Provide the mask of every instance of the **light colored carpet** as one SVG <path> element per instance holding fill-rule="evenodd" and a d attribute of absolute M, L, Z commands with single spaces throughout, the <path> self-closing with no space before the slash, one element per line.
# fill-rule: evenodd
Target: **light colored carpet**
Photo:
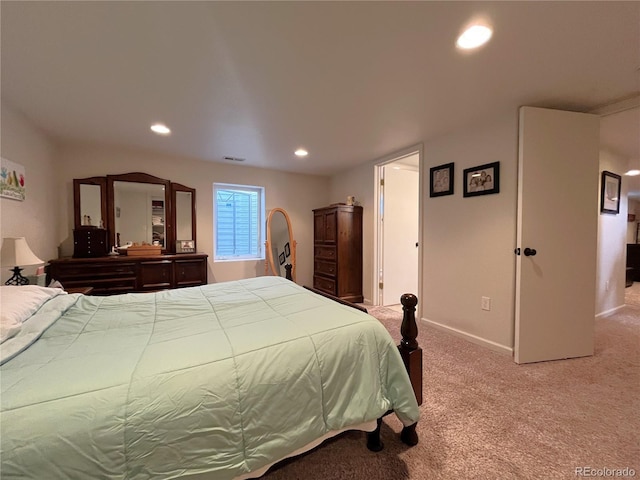
<path fill-rule="evenodd" d="M 366 450 L 364 434 L 360 432 L 347 432 L 306 454 L 278 466 L 266 475 L 267 480 L 292 479 L 372 479 L 376 480 L 421 479 L 575 479 L 577 467 L 620 469 L 630 467 L 640 476 L 640 283 L 638 289 L 628 290 L 631 296 L 638 294 L 638 304 L 630 296 L 630 304 L 616 314 L 596 321 L 595 355 L 591 357 L 525 365 L 516 365 L 510 356 L 497 353 L 441 331 L 426 327 L 420 329 L 418 340 L 424 351 L 424 398 L 418 430 L 421 442 L 411 449 L 396 438 L 402 426 L 393 415 L 386 416 L 382 428 L 383 452 L 373 453 Z M 398 341 L 401 314 L 383 307 L 370 307 L 370 313 L 380 320 Z"/>
<path fill-rule="evenodd" d="M 640 307 L 640 282 L 633 282 L 632 286 L 625 288 L 625 304 L 627 305 Z"/>

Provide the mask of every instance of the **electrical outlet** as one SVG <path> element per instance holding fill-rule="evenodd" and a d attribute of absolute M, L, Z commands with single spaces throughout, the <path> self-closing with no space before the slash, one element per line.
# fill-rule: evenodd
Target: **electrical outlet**
<path fill-rule="evenodd" d="M 483 297 L 485 296 L 481 297 L 481 306 L 482 310 L 489 311 L 491 310 L 491 298 L 489 297 Z"/>

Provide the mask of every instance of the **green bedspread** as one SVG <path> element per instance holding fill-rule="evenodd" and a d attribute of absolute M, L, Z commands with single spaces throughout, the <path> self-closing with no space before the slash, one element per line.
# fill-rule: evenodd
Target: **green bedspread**
<path fill-rule="evenodd" d="M 258 469 L 283 458 L 328 432 L 376 419 L 392 408 L 406 426 L 418 420 L 418 407 L 399 353 L 385 328 L 372 317 L 319 296 L 277 276 L 259 278 L 149 294 L 133 294 L 105 297 L 71 295 L 52 298 L 40 311 L 59 318 L 39 321 L 47 328 L 35 343 L 0 367 L 1 399 L 1 478 L 65 479 L 72 478 L 138 479 L 175 478 L 209 472 L 210 478 L 230 479 Z"/>

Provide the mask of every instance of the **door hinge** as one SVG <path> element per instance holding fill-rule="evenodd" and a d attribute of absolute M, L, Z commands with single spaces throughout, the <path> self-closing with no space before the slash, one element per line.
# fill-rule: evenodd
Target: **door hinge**
<path fill-rule="evenodd" d="M 380 282 L 379 285 L 379 289 L 383 289 L 383 282 Z"/>
<path fill-rule="evenodd" d="M 380 186 L 384 186 L 384 179 L 380 179 Z"/>

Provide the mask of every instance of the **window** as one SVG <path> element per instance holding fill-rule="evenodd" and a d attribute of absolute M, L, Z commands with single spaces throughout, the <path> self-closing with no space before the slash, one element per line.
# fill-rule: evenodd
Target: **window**
<path fill-rule="evenodd" d="M 264 196 L 264 187 L 213 183 L 214 207 L 214 218 L 215 260 L 233 260 L 264 259 L 264 227 L 265 223 Z"/>

